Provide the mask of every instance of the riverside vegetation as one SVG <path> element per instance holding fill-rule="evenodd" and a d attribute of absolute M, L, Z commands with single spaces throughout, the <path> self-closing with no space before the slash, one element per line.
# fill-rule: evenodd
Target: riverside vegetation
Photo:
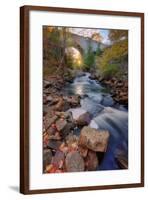
<path fill-rule="evenodd" d="M 98 31 L 92 34 L 88 39 L 88 48 L 84 50 L 81 46 L 76 43 L 75 35 L 71 32 L 70 28 L 60 27 L 49 27 L 45 26 L 43 29 L 43 173 L 55 173 L 104 170 L 124 169 L 128 169 L 128 32 L 123 30 L 109 30 L 108 36 L 111 43 L 101 48 L 99 44 L 103 41 Z M 95 51 L 91 45 L 91 41 L 96 41 L 98 45 Z M 86 30 L 83 28 L 84 35 Z"/>

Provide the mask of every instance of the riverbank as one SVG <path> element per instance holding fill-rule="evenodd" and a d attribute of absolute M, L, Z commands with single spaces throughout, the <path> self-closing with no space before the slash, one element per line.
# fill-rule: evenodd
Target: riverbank
<path fill-rule="evenodd" d="M 101 76 L 97 76 L 94 74 L 89 77 L 93 80 L 99 81 L 104 87 L 105 87 L 109 89 L 113 99 L 114 99 L 115 102 L 122 104 L 128 107 L 128 82 L 127 78 L 123 77 L 125 78 L 109 77 L 111 78 L 104 78 Z"/>

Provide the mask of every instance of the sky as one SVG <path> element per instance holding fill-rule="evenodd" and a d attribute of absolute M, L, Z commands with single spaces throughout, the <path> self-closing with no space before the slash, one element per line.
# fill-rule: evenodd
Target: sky
<path fill-rule="evenodd" d="M 103 39 L 102 42 L 105 44 L 110 44 L 110 41 L 108 37 L 109 31 L 110 30 L 104 29 L 93 29 L 79 28 L 71 28 L 70 31 L 76 34 L 82 35 L 86 37 L 91 37 L 93 33 L 99 32 L 101 35 Z"/>

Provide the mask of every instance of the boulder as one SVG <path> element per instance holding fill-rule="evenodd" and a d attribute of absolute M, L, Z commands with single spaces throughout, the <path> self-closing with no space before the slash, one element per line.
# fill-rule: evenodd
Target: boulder
<path fill-rule="evenodd" d="M 87 112 L 83 114 L 79 116 L 79 117 L 76 121 L 77 125 L 80 126 L 85 126 L 89 124 L 91 120 L 91 117 L 89 113 Z"/>
<path fill-rule="evenodd" d="M 50 149 L 44 149 L 43 152 L 43 170 L 45 170 L 47 165 L 49 165 L 51 163 L 52 157 L 52 153 Z"/>
<path fill-rule="evenodd" d="M 80 154 L 76 151 L 68 153 L 66 157 L 65 162 L 66 171 L 69 172 L 77 172 L 84 171 L 84 161 Z"/>
<path fill-rule="evenodd" d="M 99 152 L 106 152 L 109 139 L 109 135 L 110 135 L 108 131 L 106 130 L 99 130 L 92 128 L 88 126 L 85 126 L 81 131 L 79 141 L 79 145 L 87 148 L 94 151 Z"/>
<path fill-rule="evenodd" d="M 89 150 L 85 159 L 85 167 L 86 171 L 95 171 L 98 166 L 99 163 L 98 160 L 96 153 L 96 152 Z"/>

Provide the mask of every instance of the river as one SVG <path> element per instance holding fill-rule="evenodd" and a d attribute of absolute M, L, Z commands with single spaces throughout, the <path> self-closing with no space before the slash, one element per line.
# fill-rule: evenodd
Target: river
<path fill-rule="evenodd" d="M 103 159 L 101 163 L 98 167 L 98 170 L 110 170 L 119 169 L 119 165 L 117 163 L 116 156 L 119 152 L 123 152 L 127 159 L 128 155 L 128 112 L 127 108 L 122 105 L 115 103 L 109 92 L 109 90 L 104 87 L 97 81 L 90 78 L 90 73 L 83 73 L 74 79 L 73 83 L 69 84 L 65 87 L 63 92 L 67 95 L 80 95 L 81 97 L 80 107 L 71 109 L 73 116 L 83 114 L 86 110 L 92 115 L 92 119 L 89 126 L 93 128 L 107 130 L 110 132 L 110 137 L 108 147 Z"/>

